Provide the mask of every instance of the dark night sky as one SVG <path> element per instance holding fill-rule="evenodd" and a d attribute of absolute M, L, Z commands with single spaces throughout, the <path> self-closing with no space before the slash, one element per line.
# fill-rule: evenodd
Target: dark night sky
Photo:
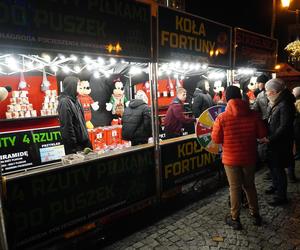
<path fill-rule="evenodd" d="M 272 0 L 242 0 L 238 1 L 230 0 L 221 0 L 217 1 L 207 0 L 186 0 L 186 12 L 210 19 L 233 27 L 238 27 L 267 36 L 270 36 L 271 31 L 272 9 Z M 283 48 L 290 42 L 288 38 L 288 24 L 296 24 L 296 18 L 295 14 L 282 9 L 280 5 L 280 0 L 277 0 L 277 13 L 274 37 L 278 39 L 278 62 L 286 61 L 286 54 Z"/>

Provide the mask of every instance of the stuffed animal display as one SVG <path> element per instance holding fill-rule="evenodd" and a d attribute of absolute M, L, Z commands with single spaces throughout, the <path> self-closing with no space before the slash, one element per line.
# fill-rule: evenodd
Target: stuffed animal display
<path fill-rule="evenodd" d="M 91 93 L 90 83 L 87 81 L 81 81 L 78 85 L 77 90 L 78 94 L 78 98 L 80 102 L 83 107 L 85 120 L 86 120 L 86 127 L 89 129 L 95 128 L 91 121 L 92 117 L 92 113 L 91 108 L 96 111 L 97 109 L 98 111 L 99 107 L 98 101 L 95 102 L 90 95 Z"/>
<path fill-rule="evenodd" d="M 111 96 L 109 103 L 106 103 L 106 109 L 107 111 L 111 111 L 113 115 L 115 115 L 121 118 L 124 112 L 125 105 L 128 106 L 128 101 L 124 94 L 123 85 L 123 83 L 119 80 L 121 79 L 118 79 L 114 81 L 115 87 Z"/>

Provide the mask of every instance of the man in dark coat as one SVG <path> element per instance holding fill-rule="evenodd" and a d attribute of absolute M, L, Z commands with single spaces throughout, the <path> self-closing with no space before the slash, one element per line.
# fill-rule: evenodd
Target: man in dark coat
<path fill-rule="evenodd" d="M 177 90 L 177 97 L 173 99 L 172 103 L 169 106 L 166 116 L 164 120 L 164 124 L 166 133 L 166 138 L 172 138 L 177 137 L 181 135 L 181 128 L 182 128 L 186 125 L 195 122 L 195 118 L 190 118 L 185 116 L 184 113 L 184 101 L 185 103 L 187 93 L 185 89 L 181 87 L 180 86 Z"/>
<path fill-rule="evenodd" d="M 214 105 L 212 98 L 208 92 L 209 90 L 209 83 L 207 80 L 203 79 L 197 83 L 197 86 L 194 92 L 192 102 L 192 110 L 195 117 L 196 118 L 198 118 L 202 113 L 204 111 L 208 108 Z"/>
<path fill-rule="evenodd" d="M 82 150 L 87 147 L 92 148 L 92 146 L 89 140 L 88 132 L 85 123 L 83 108 L 77 99 L 77 86 L 80 80 L 77 77 L 69 76 L 64 79 L 63 84 L 63 92 L 59 95 L 58 112 L 60 123 L 62 138 L 64 145 L 66 155 L 67 154 L 75 153 Z"/>
<path fill-rule="evenodd" d="M 268 81 L 265 86 L 267 96 L 269 100 L 269 115 L 268 122 L 269 136 L 261 141 L 268 144 L 268 164 L 270 168 L 272 177 L 272 186 L 265 192 L 268 194 L 275 194 L 274 199 L 269 204 L 273 206 L 281 205 L 287 203 L 287 178 L 285 169 L 294 164 L 293 153 L 293 125 L 295 113 L 295 105 L 294 107 L 295 98 L 289 90 L 285 87 L 285 83 L 280 79 L 276 78 Z"/>
<path fill-rule="evenodd" d="M 128 107 L 125 108 L 122 118 L 122 139 L 130 141 L 132 145 L 136 145 L 141 144 L 148 143 L 148 138 L 152 136 L 151 117 L 151 111 L 147 104 L 148 103 L 148 99 L 144 91 L 138 90 L 136 95 L 136 99 L 130 100 Z"/>

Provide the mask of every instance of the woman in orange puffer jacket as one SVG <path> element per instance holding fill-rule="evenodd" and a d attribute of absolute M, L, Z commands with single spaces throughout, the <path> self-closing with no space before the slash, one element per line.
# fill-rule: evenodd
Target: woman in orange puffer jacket
<path fill-rule="evenodd" d="M 245 191 L 249 205 L 250 213 L 253 219 L 253 225 L 261 225 L 261 218 L 259 214 L 257 195 L 254 178 L 256 159 L 256 155 L 257 139 L 264 138 L 267 134 L 267 130 L 263 122 L 256 111 L 250 110 L 248 102 L 242 100 L 240 89 L 235 86 L 229 86 L 226 90 L 226 94 L 227 106 L 225 111 L 218 116 L 213 126 L 212 139 L 215 143 L 222 144 L 223 149 L 222 158 L 230 188 L 231 215 L 226 217 L 226 223 L 235 229 L 238 230 L 242 228 L 239 218 L 240 202 L 240 195 L 243 188 Z"/>

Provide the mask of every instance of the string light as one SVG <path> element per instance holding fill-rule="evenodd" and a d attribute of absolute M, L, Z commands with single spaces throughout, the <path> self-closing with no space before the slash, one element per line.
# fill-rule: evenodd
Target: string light
<path fill-rule="evenodd" d="M 287 52 L 289 56 L 289 57 L 292 61 L 295 60 L 299 60 L 300 56 L 300 41 L 298 40 L 295 41 L 290 43 L 285 47 L 285 49 Z"/>

